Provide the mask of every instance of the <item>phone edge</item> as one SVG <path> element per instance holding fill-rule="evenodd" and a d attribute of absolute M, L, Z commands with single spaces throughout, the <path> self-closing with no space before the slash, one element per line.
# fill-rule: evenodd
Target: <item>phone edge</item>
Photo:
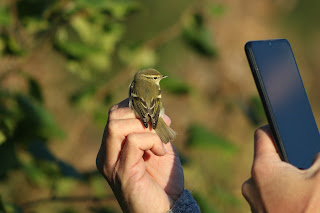
<path fill-rule="evenodd" d="M 254 41 L 250 41 L 245 44 L 245 51 L 250 68 L 260 97 L 260 99 L 262 102 L 265 113 L 272 132 L 273 134 L 273 140 L 274 138 L 276 148 L 280 157 L 283 161 L 289 162 L 288 158 L 281 139 L 274 116 L 273 116 L 271 107 L 270 106 L 269 100 L 265 91 L 265 89 L 260 76 L 259 72 L 257 72 L 258 68 L 252 51 L 252 42 L 256 42 Z"/>

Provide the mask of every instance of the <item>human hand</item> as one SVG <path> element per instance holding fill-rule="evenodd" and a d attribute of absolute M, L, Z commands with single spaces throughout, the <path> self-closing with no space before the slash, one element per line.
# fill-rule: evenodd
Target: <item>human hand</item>
<path fill-rule="evenodd" d="M 243 195 L 250 205 L 252 212 L 270 212 L 274 213 L 281 212 L 320 212 L 320 154 L 316 159 L 313 165 L 308 170 L 301 170 L 288 163 L 281 160 L 275 148 L 269 126 L 265 126 L 257 130 L 254 137 L 254 159 L 251 172 L 252 177 L 242 184 L 242 190 Z"/>
<path fill-rule="evenodd" d="M 171 143 L 163 144 L 154 130 L 144 128 L 143 124 L 135 115 L 132 109 L 128 108 L 128 98 L 120 103 L 112 107 L 109 112 L 109 118 L 104 133 L 101 146 L 97 156 L 96 164 L 98 169 L 108 182 L 112 189 L 121 207 L 124 212 L 166 212 L 171 208 L 176 200 L 184 190 L 184 179 L 182 167 L 177 153 L 174 147 Z M 164 115 L 164 120 L 169 125 L 170 119 Z"/>

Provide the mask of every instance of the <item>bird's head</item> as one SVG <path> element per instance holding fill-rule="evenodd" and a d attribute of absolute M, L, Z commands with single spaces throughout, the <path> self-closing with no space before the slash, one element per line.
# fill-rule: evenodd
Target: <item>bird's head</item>
<path fill-rule="evenodd" d="M 161 79 L 168 77 L 163 75 L 158 71 L 152 68 L 147 68 L 149 69 L 144 69 L 140 71 L 137 72 L 135 76 L 135 80 L 145 80 L 147 81 L 156 83 L 158 86 Z"/>

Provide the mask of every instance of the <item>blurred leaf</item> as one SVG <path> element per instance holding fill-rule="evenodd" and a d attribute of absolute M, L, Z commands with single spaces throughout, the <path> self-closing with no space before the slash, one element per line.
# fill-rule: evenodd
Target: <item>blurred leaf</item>
<path fill-rule="evenodd" d="M 166 89 L 167 90 L 171 93 L 179 95 L 188 94 L 191 92 L 191 86 L 186 82 L 174 77 L 169 77 L 161 81 L 161 87 Z"/>
<path fill-rule="evenodd" d="M 101 26 L 97 23 L 91 21 L 86 18 L 81 16 L 78 16 L 71 20 L 71 26 L 79 40 L 80 41 L 88 45 L 88 44 L 92 44 L 96 41 L 93 39 L 97 38 L 97 36 L 101 34 L 102 26 Z M 68 36 L 68 40 L 71 41 L 74 39 L 69 34 Z M 68 33 L 73 32 L 69 30 Z"/>
<path fill-rule="evenodd" d="M 96 85 L 88 85 L 90 86 L 85 86 L 81 87 L 78 91 L 74 92 L 69 99 L 70 99 L 71 104 L 75 105 L 82 108 L 82 109 L 86 109 L 88 110 L 94 108 L 98 104 L 94 101 L 92 101 L 92 99 L 96 93 L 97 89 Z"/>
<path fill-rule="evenodd" d="M 45 141 L 38 140 L 34 140 L 33 142 L 28 145 L 27 149 L 30 154 L 32 154 L 33 157 L 37 159 L 50 161 L 55 162 L 57 161 L 56 157 L 51 152 L 48 148 L 45 143 Z"/>
<path fill-rule="evenodd" d="M 0 123 L 0 146 L 7 141 L 7 140 L 10 135 L 10 133 L 11 133 L 6 121 L 7 121 L 7 119 L 3 119 L 2 116 L 0 116 L 0 120 L 1 118 Z M 0 114 L 1 115 L 1 111 Z"/>
<path fill-rule="evenodd" d="M 224 138 L 219 135 L 216 134 L 205 127 L 201 125 L 194 124 L 192 124 L 188 131 L 189 135 L 188 142 L 187 141 L 188 146 L 196 147 L 209 148 L 216 148 L 223 151 L 232 153 L 236 151 L 237 147 L 233 144 Z"/>
<path fill-rule="evenodd" d="M 111 58 L 117 43 L 122 37 L 123 31 L 123 25 L 113 22 L 110 23 L 103 21 L 103 17 L 98 14 L 97 15 L 100 19 L 89 17 L 85 18 L 81 16 L 72 19 L 70 27 L 62 28 L 57 31 L 55 42 L 55 47 L 69 59 L 67 65 L 68 70 L 76 74 L 85 79 L 90 78 L 96 72 L 104 72 L 110 68 L 113 60 Z"/>
<path fill-rule="evenodd" d="M 113 95 L 114 94 L 111 93 L 107 94 L 104 98 L 103 102 L 105 103 L 103 104 L 109 105 L 107 104 L 112 104 L 113 102 Z"/>
<path fill-rule="evenodd" d="M 111 62 L 109 57 L 103 52 L 102 51 L 100 52 L 93 53 L 87 57 L 86 61 L 91 68 L 91 69 L 99 71 L 104 71 L 111 66 Z"/>
<path fill-rule="evenodd" d="M 76 74 L 83 79 L 90 79 L 92 75 L 92 73 L 90 69 L 85 65 L 78 60 L 68 60 L 67 65 L 67 70 L 72 73 Z"/>
<path fill-rule="evenodd" d="M 117 19 L 121 19 L 125 18 L 126 15 L 139 9 L 139 5 L 136 1 L 128 0 L 111 0 L 107 1 L 93 0 L 77 0 L 78 6 L 85 8 L 89 8 L 97 10 L 101 10 L 105 11 L 113 17 Z"/>
<path fill-rule="evenodd" d="M 88 8 L 101 9 L 106 7 L 106 2 L 108 1 L 92 0 L 77 0 L 77 4 L 79 7 Z"/>
<path fill-rule="evenodd" d="M 4 26 L 7 27 L 11 25 L 11 17 L 9 13 L 8 8 L 1 5 L 0 6 L 0 28 Z"/>
<path fill-rule="evenodd" d="M 40 0 L 42 1 L 34 0 L 25 0 L 21 1 L 17 1 L 17 6 L 19 17 L 23 19 L 23 18 L 28 17 L 41 18 L 43 14 L 44 14 L 46 10 L 51 8 L 58 0 Z"/>
<path fill-rule="evenodd" d="M 103 28 L 101 34 L 98 35 L 99 37 L 98 41 L 96 38 L 94 41 L 95 44 L 101 46 L 101 47 L 108 55 L 114 52 L 116 46 L 121 39 L 125 30 L 123 25 L 116 23 L 110 23 Z"/>
<path fill-rule="evenodd" d="M 117 41 L 119 41 L 122 35 L 124 29 L 122 25 L 118 23 L 114 22 L 106 22 L 99 19 L 95 20 L 90 20 L 83 18 L 79 17 L 72 20 L 71 24 L 73 29 L 67 29 L 61 30 L 58 36 L 58 40 L 66 42 L 68 40 L 72 40 L 76 39 L 84 43 L 96 46 L 108 53 L 112 52 Z M 104 17 L 97 16 L 102 19 Z"/>
<path fill-rule="evenodd" d="M 195 14 L 184 30 L 183 35 L 187 43 L 192 47 L 199 53 L 204 55 L 207 56 L 213 57 L 217 55 L 217 51 L 213 44 L 212 39 L 213 41 L 213 37 L 211 33 L 204 24 L 203 17 L 199 14 Z"/>
<path fill-rule="evenodd" d="M 26 52 L 25 51 L 21 45 L 19 43 L 15 37 L 11 36 L 9 36 L 7 41 L 7 45 L 8 51 L 10 54 L 18 55 L 22 55 Z"/>
<path fill-rule="evenodd" d="M 4 142 L 5 144 L 5 142 L 7 139 L 6 135 L 1 131 L 1 128 L 0 131 L 0 147 Z"/>
<path fill-rule="evenodd" d="M 2 116 L 4 117 L 0 119 L 3 119 L 1 120 L 0 121 L 0 133 L 2 130 L 2 132 L 5 136 L 7 138 L 11 137 L 15 128 L 17 120 L 17 117 L 16 119 L 14 114 L 9 113 Z M 1 107 L 0 106 L 0 111 L 1 111 Z M 1 115 L 1 112 L 0 113 Z"/>
<path fill-rule="evenodd" d="M 192 195 L 195 200 L 196 200 L 198 205 L 199 205 L 200 208 L 202 213 L 220 213 L 220 211 L 213 207 L 215 206 L 211 205 L 209 201 L 202 194 L 198 193 L 193 193 Z"/>
<path fill-rule="evenodd" d="M 6 45 L 3 39 L 0 37 L 0 55 L 1 57 L 4 51 L 5 51 Z"/>
<path fill-rule="evenodd" d="M 222 4 L 214 3 L 208 6 L 210 7 L 207 8 L 210 14 L 211 14 L 216 17 L 219 17 L 225 14 L 226 10 L 226 6 Z"/>
<path fill-rule="evenodd" d="M 30 77 L 28 79 L 29 90 L 29 94 L 34 98 L 41 103 L 43 102 L 43 97 L 40 85 L 39 84 L 34 78 Z"/>
<path fill-rule="evenodd" d="M 249 112 L 250 110 L 251 120 L 256 124 L 258 124 L 265 120 L 266 118 L 264 110 L 263 105 L 259 97 L 258 96 L 254 96 L 250 98 L 249 103 Z"/>
<path fill-rule="evenodd" d="M 108 118 L 107 114 L 106 109 L 110 108 L 112 106 L 111 104 L 106 106 L 105 105 L 103 106 L 97 106 L 93 113 L 94 121 L 95 121 L 102 126 L 106 126 L 105 125 L 107 122 Z"/>
<path fill-rule="evenodd" d="M 5 209 L 6 211 L 4 212 L 9 213 L 23 213 L 23 209 L 21 208 L 17 205 L 10 203 L 5 203 Z"/>
<path fill-rule="evenodd" d="M 71 194 L 73 189 L 74 189 L 76 184 L 75 180 L 70 178 L 63 177 L 58 179 L 57 179 L 55 183 L 54 190 L 54 194 L 58 196 L 64 196 L 69 195 Z"/>
<path fill-rule="evenodd" d="M 65 54 L 73 59 L 82 59 L 98 51 L 99 50 L 98 47 L 95 47 L 82 42 L 76 41 L 60 41 L 58 44 L 58 48 Z"/>
<path fill-rule="evenodd" d="M 6 213 L 4 205 L 2 199 L 1 194 L 0 196 L 0 213 Z"/>
<path fill-rule="evenodd" d="M 82 175 L 71 165 L 59 159 L 50 151 L 45 143 L 41 141 L 34 141 L 33 143 L 29 144 L 28 149 L 29 153 L 35 158 L 39 160 L 44 160 L 55 163 L 59 169 L 60 172 L 62 176 L 67 177 L 82 179 Z"/>
<path fill-rule="evenodd" d="M 20 138 L 25 137 L 25 139 L 37 137 L 41 137 L 46 138 L 53 137 L 62 138 L 64 137 L 64 133 L 56 123 L 51 115 L 41 104 L 36 102 L 29 98 L 18 94 L 17 98 L 17 102 L 21 111 L 23 116 L 24 116 L 22 120 L 19 124 L 16 135 Z"/>
<path fill-rule="evenodd" d="M 11 97 L 9 93 L 5 94 L 0 92 L 0 131 L 6 139 L 12 137 L 14 131 L 17 123 L 19 120 L 19 113 L 17 109 L 17 105 L 13 97 Z"/>
<path fill-rule="evenodd" d="M 136 1 L 128 0 L 109 0 L 111 1 L 106 1 L 107 5 L 107 7 L 113 16 L 118 19 L 122 19 L 126 17 L 128 14 L 138 10 L 140 8 L 138 3 Z"/>
<path fill-rule="evenodd" d="M 260 124 L 266 120 L 266 118 L 264 110 L 263 105 L 259 97 L 260 96 L 251 96 L 247 102 L 239 101 L 238 104 L 240 107 L 244 112 L 252 123 L 255 126 Z"/>
<path fill-rule="evenodd" d="M 11 141 L 7 141 L 7 142 L 0 145 L 0 178 L 6 176 L 8 171 L 11 169 L 16 168 L 18 167 L 19 163 L 16 153 L 15 144 Z"/>
<path fill-rule="evenodd" d="M 23 163 L 23 170 L 25 173 L 29 181 L 33 184 L 38 185 L 36 186 L 40 186 L 44 187 L 49 185 L 47 184 L 51 182 L 51 180 L 47 178 L 47 176 L 41 168 L 33 163 Z"/>
<path fill-rule="evenodd" d="M 26 17 L 24 21 L 26 31 L 31 35 L 40 35 L 40 33 L 45 31 L 49 29 L 47 28 L 50 28 L 50 25 L 46 19 L 34 18 L 28 17 L 28 18 Z"/>
<path fill-rule="evenodd" d="M 142 47 L 139 45 L 135 45 L 133 46 L 126 46 L 121 48 L 119 52 L 119 55 L 120 59 L 130 66 L 139 69 L 147 67 L 151 67 L 155 66 L 157 59 L 156 55 L 154 50 L 146 47 Z"/>
<path fill-rule="evenodd" d="M 65 177 L 75 178 L 81 180 L 82 180 L 82 175 L 70 164 L 61 160 L 59 160 L 58 159 L 57 164 L 60 170 L 62 175 Z"/>

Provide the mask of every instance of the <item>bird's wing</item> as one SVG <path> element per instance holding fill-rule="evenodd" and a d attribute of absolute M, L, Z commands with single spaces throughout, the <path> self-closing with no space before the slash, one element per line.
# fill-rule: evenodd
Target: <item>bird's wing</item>
<path fill-rule="evenodd" d="M 148 107 L 146 103 L 142 98 L 138 97 L 135 90 L 134 84 L 133 82 L 130 86 L 130 93 L 129 91 L 131 107 L 135 110 L 136 113 L 139 117 L 146 129 L 147 127 L 148 129 L 148 120 L 149 122 L 148 115 Z"/>
<path fill-rule="evenodd" d="M 160 112 L 162 107 L 161 100 L 161 91 L 159 88 L 159 94 L 157 98 L 151 100 L 151 102 L 149 112 L 150 117 L 153 130 L 154 129 L 156 129 L 159 117 Z"/>

